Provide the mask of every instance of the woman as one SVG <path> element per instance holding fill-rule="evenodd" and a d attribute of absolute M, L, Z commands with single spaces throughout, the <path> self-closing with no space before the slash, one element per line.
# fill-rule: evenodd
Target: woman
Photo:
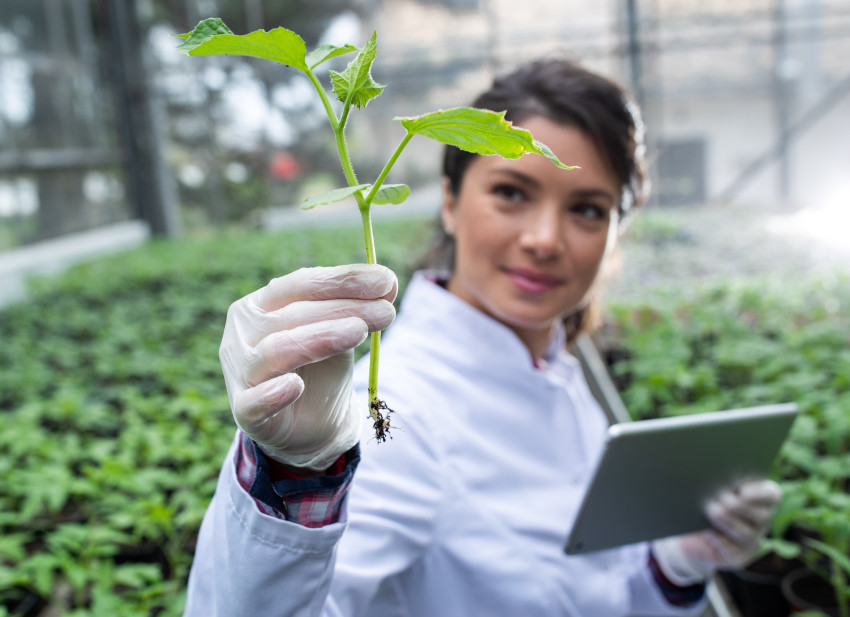
<path fill-rule="evenodd" d="M 393 321 L 396 280 L 384 267 L 359 265 L 301 270 L 275 280 L 231 306 L 220 355 L 238 432 L 202 528 L 190 582 L 187 615 L 558 615 L 587 616 L 696 614 L 702 608 L 705 580 L 715 568 L 741 566 L 751 555 L 780 495 L 775 483 L 754 481 L 725 492 L 708 510 L 714 530 L 579 556 L 564 555 L 564 540 L 603 438 L 606 422 L 566 344 L 589 323 L 593 300 L 625 219 L 645 198 L 641 125 L 633 105 L 617 85 L 562 60 L 534 62 L 497 81 L 473 105 L 503 111 L 578 171 L 563 171 L 539 155 L 509 161 L 447 149 L 441 219 L 448 270 L 417 272 L 407 291 L 398 319 L 382 344 L 381 396 L 395 411 L 393 441 L 377 443 L 370 427 L 360 436 L 365 400 L 366 366 L 360 363 L 352 378 L 352 348 Z"/>

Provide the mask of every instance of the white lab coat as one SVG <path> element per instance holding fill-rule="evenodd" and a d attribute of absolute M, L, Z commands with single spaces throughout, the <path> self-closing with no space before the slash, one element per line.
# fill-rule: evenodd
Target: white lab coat
<path fill-rule="evenodd" d="M 308 615 L 389 617 L 520 616 L 623 617 L 627 615 L 697 615 L 702 605 L 686 610 L 668 605 L 647 569 L 647 545 L 640 544 L 582 556 L 566 556 L 562 548 L 590 470 L 603 442 L 606 421 L 585 382 L 579 363 L 562 349 L 562 336 L 554 338 L 543 370 L 534 367 L 527 349 L 511 331 L 418 274 L 412 280 L 397 319 L 382 343 L 380 394 L 394 410 L 392 440 L 377 444 L 370 426 L 364 432 L 361 463 L 346 501 L 343 521 L 315 530 L 262 515 L 236 481 L 231 450 L 222 470 L 217 491 L 204 520 L 190 580 L 187 615 Z M 357 368 L 356 385 L 365 392 L 367 368 L 363 362 Z"/>

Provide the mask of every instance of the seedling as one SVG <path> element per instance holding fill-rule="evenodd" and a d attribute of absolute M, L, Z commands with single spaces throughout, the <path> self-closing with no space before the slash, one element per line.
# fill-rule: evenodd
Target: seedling
<path fill-rule="evenodd" d="M 281 27 L 268 31 L 260 30 L 244 35 L 235 35 L 218 17 L 201 21 L 191 33 L 175 35 L 185 40 L 177 48 L 190 56 L 241 55 L 269 60 L 300 70 L 307 76 L 319 95 L 334 134 L 340 162 L 348 186 L 308 198 L 302 207 L 308 209 L 354 197 L 361 214 L 368 263 L 377 264 L 370 212 L 372 204 L 399 204 L 407 199 L 411 191 L 406 184 L 384 184 L 404 148 L 416 134 L 481 155 L 497 155 L 514 160 L 526 153 L 537 153 L 547 157 L 560 167 L 568 169 L 547 146 L 534 139 L 529 131 L 514 126 L 504 119 L 504 113 L 465 107 L 441 110 L 415 117 L 397 117 L 406 133 L 373 183 L 361 183 L 356 176 L 344 134 L 352 107 L 364 108 L 370 100 L 380 95 L 386 86 L 374 81 L 370 73 L 377 51 L 376 32 L 361 49 L 348 45 L 323 45 L 308 53 L 303 39 L 294 32 Z M 369 380 L 368 384 L 369 410 L 377 440 L 384 442 L 389 433 L 391 409 L 377 395 L 380 331 L 371 334 Z M 329 71 L 331 87 L 329 95 L 314 71 L 326 61 L 358 51 L 343 72 Z M 331 101 L 331 95 L 343 105 L 338 116 Z"/>

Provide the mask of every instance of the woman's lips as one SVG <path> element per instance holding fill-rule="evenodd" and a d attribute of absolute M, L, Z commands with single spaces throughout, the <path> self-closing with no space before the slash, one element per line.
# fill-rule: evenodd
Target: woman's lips
<path fill-rule="evenodd" d="M 564 284 L 565 280 L 559 277 L 536 271 L 522 268 L 506 268 L 505 272 L 520 291 L 530 294 L 541 294 L 547 292 L 560 285 Z"/>

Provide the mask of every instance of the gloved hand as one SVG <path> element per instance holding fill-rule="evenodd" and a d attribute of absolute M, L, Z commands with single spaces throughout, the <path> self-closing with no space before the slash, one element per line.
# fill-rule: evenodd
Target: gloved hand
<path fill-rule="evenodd" d="M 355 400 L 352 387 L 353 348 L 365 340 L 369 332 L 384 329 L 394 320 L 395 312 L 391 303 L 397 293 L 397 281 L 393 272 L 382 266 L 359 264 L 334 267 L 305 268 L 273 280 L 266 286 L 233 303 L 229 309 L 219 354 L 232 412 L 237 425 L 270 457 L 284 464 L 321 472 L 358 441 L 363 418 L 368 415 L 367 402 Z"/>
<path fill-rule="evenodd" d="M 705 581 L 717 569 L 731 569 L 743 567 L 755 556 L 761 539 L 782 496 L 781 488 L 775 482 L 768 480 L 746 480 L 724 491 L 707 504 L 705 513 L 711 525 L 711 529 L 696 533 L 666 538 L 653 542 L 652 550 L 657 562 L 665 576 L 672 582 L 683 587 Z"/>

